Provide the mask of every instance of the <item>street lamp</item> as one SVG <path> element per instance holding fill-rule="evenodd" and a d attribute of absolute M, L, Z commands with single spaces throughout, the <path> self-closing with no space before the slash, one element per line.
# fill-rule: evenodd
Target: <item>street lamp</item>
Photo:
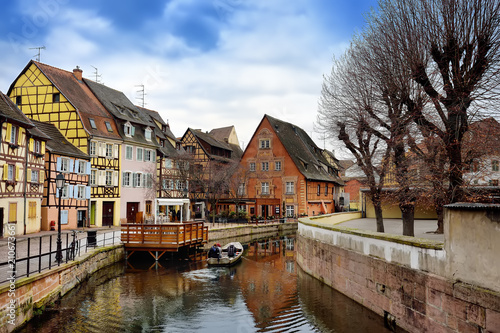
<path fill-rule="evenodd" d="M 62 246 L 61 233 L 61 205 L 62 191 L 64 187 L 65 183 L 65 179 L 63 174 L 59 173 L 56 177 L 56 187 L 59 192 L 58 214 L 58 228 L 57 245 L 56 260 L 58 264 L 60 264 L 62 260 L 62 251 L 61 244 Z"/>

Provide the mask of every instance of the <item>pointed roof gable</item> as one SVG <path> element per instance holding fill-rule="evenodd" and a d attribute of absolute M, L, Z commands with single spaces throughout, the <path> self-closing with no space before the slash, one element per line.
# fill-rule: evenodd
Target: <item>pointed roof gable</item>
<path fill-rule="evenodd" d="M 76 110 L 80 117 L 85 130 L 91 135 L 113 139 L 121 139 L 112 116 L 104 107 L 83 80 L 78 80 L 73 73 L 38 62 L 31 60 L 15 81 L 12 84 L 9 89 L 10 93 L 19 77 L 28 70 L 33 63 L 73 106 Z M 94 119 L 97 129 L 92 128 L 89 119 Z M 113 132 L 108 131 L 104 122 L 109 122 Z"/>
<path fill-rule="evenodd" d="M 263 120 L 267 119 L 276 135 L 287 151 L 296 166 L 299 170 L 307 179 L 314 180 L 334 182 L 339 184 L 343 184 L 342 180 L 334 174 L 329 172 L 328 168 L 336 169 L 326 159 L 323 155 L 321 150 L 311 139 L 304 130 L 297 126 L 280 120 L 265 114 Z"/>
<path fill-rule="evenodd" d="M 164 129 L 159 128 L 160 132 L 165 136 L 175 141 L 175 142 L 179 142 L 179 139 L 175 137 L 175 136 L 170 129 L 169 125 L 166 123 L 164 121 L 160 115 L 158 111 L 153 110 L 145 108 L 139 106 L 135 106 L 143 112 L 151 117 L 151 119 L 158 121 L 158 122 L 164 126 Z"/>

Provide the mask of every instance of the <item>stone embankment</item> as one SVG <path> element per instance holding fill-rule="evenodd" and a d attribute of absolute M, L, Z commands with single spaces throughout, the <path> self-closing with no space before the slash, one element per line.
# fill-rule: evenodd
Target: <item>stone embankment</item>
<path fill-rule="evenodd" d="M 344 228 L 328 221 L 330 217 L 307 219 L 300 219 L 298 229 L 297 262 L 305 271 L 383 317 L 388 327 L 397 331 L 399 327 L 409 332 L 500 332 L 500 260 L 498 254 L 500 250 L 500 207 L 468 206 L 448 206 L 446 213 L 444 242 Z M 337 220 L 342 216 L 333 217 Z"/>

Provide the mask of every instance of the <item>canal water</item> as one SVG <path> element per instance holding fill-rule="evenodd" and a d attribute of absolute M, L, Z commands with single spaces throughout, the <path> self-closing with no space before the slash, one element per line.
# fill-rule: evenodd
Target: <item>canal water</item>
<path fill-rule="evenodd" d="M 158 264 L 148 257 L 137 257 L 132 260 L 114 265 L 100 271 L 89 280 L 63 298 L 60 302 L 28 323 L 20 332 L 191 332 L 241 333 L 246 332 L 389 332 L 383 325 L 383 319 L 341 294 L 303 272 L 295 262 L 295 238 L 288 236 L 255 241 L 247 245 L 241 262 L 230 268 L 208 268 L 205 262 L 183 259 L 162 261 Z"/>

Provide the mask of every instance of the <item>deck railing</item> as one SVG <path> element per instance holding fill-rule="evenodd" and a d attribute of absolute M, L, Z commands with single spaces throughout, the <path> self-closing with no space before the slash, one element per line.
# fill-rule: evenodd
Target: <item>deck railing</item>
<path fill-rule="evenodd" d="M 126 247 L 139 248 L 153 248 L 176 249 L 180 247 L 205 243 L 208 239 L 208 227 L 205 227 L 203 222 L 187 222 L 183 223 L 146 224 L 122 224 L 122 241 Z"/>

